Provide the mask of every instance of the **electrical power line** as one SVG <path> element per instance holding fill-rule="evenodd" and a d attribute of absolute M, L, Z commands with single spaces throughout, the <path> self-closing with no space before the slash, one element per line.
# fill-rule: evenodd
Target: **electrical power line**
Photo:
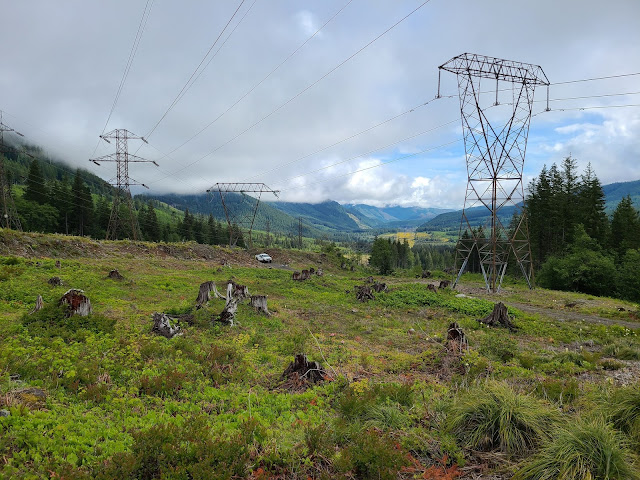
<path fill-rule="evenodd" d="M 374 43 L 392 30 L 432 0 L 427 0 L 421 4 L 377 36 L 326 73 L 303 89 L 272 111 L 230 139 L 220 145 L 206 155 L 171 173 L 173 175 L 192 166 L 213 154 L 232 142 L 266 120 L 309 90 L 333 73 Z M 164 177 L 155 181 L 155 183 L 168 177 Z"/>
<path fill-rule="evenodd" d="M 183 143 L 158 160 L 159 161 L 169 156 L 192 141 L 215 123 L 230 111 L 270 77 L 278 70 L 299 51 L 323 29 L 341 13 L 354 0 L 350 0 L 344 5 L 310 36 L 291 53 L 280 63 L 258 82 L 255 84 L 228 108 L 220 114 L 212 121 Z"/>
<path fill-rule="evenodd" d="M 155 0 L 147 0 L 134 40 L 125 68 L 124 72 L 106 121 L 102 131 L 101 136 L 106 131 L 108 124 L 118 102 L 135 57 L 143 34 L 147 23 Z M 97 150 L 100 140 L 99 140 L 91 156 L 93 156 Z"/>
<path fill-rule="evenodd" d="M 145 136 L 146 138 L 150 137 L 159 125 L 168 114 L 183 97 L 199 77 L 209 63 L 201 70 L 199 69 L 207 59 L 209 55 L 216 45 L 246 0 L 242 0 L 232 15 L 218 35 L 189 78 L 178 94 L 161 117 L 152 128 Z M 255 3 L 255 0 L 247 12 L 249 12 Z M 244 15 L 238 24 L 243 20 L 246 15 Z M 218 53 L 216 52 L 212 58 Z"/>

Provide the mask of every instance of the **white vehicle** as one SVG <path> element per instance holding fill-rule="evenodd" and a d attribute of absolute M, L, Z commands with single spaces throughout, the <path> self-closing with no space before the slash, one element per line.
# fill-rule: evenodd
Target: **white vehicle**
<path fill-rule="evenodd" d="M 263 263 L 271 263 L 272 261 L 272 259 L 268 254 L 264 253 L 260 253 L 262 254 L 258 254 L 255 256 L 256 260 L 257 260 Z"/>

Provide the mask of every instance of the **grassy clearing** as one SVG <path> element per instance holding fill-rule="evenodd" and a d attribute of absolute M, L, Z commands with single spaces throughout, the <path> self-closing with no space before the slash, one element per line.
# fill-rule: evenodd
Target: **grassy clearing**
<path fill-rule="evenodd" d="M 352 288 L 371 272 L 341 270 L 336 258 L 301 252 L 269 251 L 293 268 L 322 267 L 326 275 L 303 282 L 291 281 L 291 272 L 258 265 L 249 254 L 218 249 L 207 250 L 208 260 L 183 245 L 166 246 L 180 257 L 156 254 L 155 246 L 91 243 L 54 236 L 32 237 L 29 244 L 41 250 L 44 245 L 69 253 L 57 270 L 54 258 L 0 257 L 0 408 L 11 412 L 0 420 L 0 478 L 45 479 L 55 474 L 65 478 L 225 478 L 250 476 L 263 478 L 391 478 L 429 475 L 455 479 L 459 466 L 480 467 L 462 430 L 448 428 L 456 418 L 450 406 L 476 400 L 466 411 L 475 419 L 483 410 L 478 392 L 492 390 L 490 405 L 499 409 L 497 415 L 515 420 L 526 405 L 557 412 L 558 419 L 547 430 L 554 432 L 590 412 L 619 430 L 615 433 L 631 443 L 633 427 L 615 420 L 632 416 L 605 410 L 610 395 L 624 395 L 612 377 L 634 367 L 640 346 L 636 332 L 621 327 L 552 321 L 510 307 L 518 332 L 484 328 L 476 320 L 492 310 L 492 299 L 456 297 L 455 291 L 430 292 L 413 278 L 399 276 L 383 278 L 390 288 L 365 305 L 356 301 Z M 221 287 L 230 279 L 247 286 L 252 294 L 267 294 L 272 317 L 262 317 L 244 304 L 239 307 L 237 327 L 214 326 L 210 319 L 223 309 L 223 302 L 214 300 L 189 323 L 183 322 L 184 335 L 170 340 L 150 334 L 152 312 L 184 313 L 192 309 L 200 282 L 213 280 Z M 543 437 L 536 419 L 524 418 L 513 431 L 502 424 L 483 448 L 530 457 Z M 281 374 L 297 352 L 323 363 L 334 379 L 293 393 L 285 387 Z M 91 300 L 95 314 L 84 321 L 67 322 L 58 317 L 53 304 L 69 288 L 81 288 Z M 447 349 L 446 332 L 451 321 L 461 325 L 470 343 L 468 352 Z M 40 293 L 49 309 L 35 316 L 27 315 Z M 507 460 L 496 469 L 512 473 L 519 467 Z M 120 282 L 106 278 L 113 267 L 126 277 Z M 515 284 L 512 295 L 539 295 Z M 65 285 L 52 288 L 46 280 L 58 275 Z M 86 247 L 89 255 L 76 253 Z"/>

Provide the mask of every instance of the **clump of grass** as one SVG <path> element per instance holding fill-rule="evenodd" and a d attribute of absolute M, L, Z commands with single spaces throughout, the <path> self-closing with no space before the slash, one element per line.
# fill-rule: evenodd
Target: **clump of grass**
<path fill-rule="evenodd" d="M 580 419 L 572 422 L 555 433 L 554 439 L 520 469 L 512 479 L 517 480 L 553 480 L 557 479 L 570 480 L 630 480 L 639 478 L 638 474 L 629 460 L 630 454 L 620 433 L 615 431 L 612 426 L 599 419 L 590 421 Z"/>
<path fill-rule="evenodd" d="M 603 351 L 603 355 L 615 358 L 621 360 L 640 360 L 640 350 L 630 345 L 618 344 L 611 344 L 604 347 Z"/>
<path fill-rule="evenodd" d="M 558 411 L 541 401 L 532 397 L 516 393 L 506 384 L 491 382 L 481 387 L 472 388 L 456 398 L 447 416 L 447 428 L 464 444 L 468 447 L 483 450 L 499 450 L 511 455 L 520 455 L 538 446 L 549 434 L 551 428 L 558 419 Z"/>
<path fill-rule="evenodd" d="M 550 401 L 562 405 L 573 402 L 579 393 L 579 386 L 577 380 L 573 379 L 547 379 L 537 384 L 534 391 L 537 395 Z"/>
<path fill-rule="evenodd" d="M 607 416 L 611 421 L 615 428 L 631 436 L 640 452 L 640 385 L 633 385 L 635 386 L 624 387 L 614 391 L 609 402 L 605 405 L 605 412 Z"/>

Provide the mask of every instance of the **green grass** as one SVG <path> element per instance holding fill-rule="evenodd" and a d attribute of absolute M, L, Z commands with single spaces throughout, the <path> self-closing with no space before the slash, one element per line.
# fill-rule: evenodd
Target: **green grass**
<path fill-rule="evenodd" d="M 97 478 L 101 475 L 126 478 L 162 478 L 157 469 L 175 472 L 175 478 L 197 478 L 203 468 L 213 476 L 268 476 L 286 478 L 396 478 L 399 474 L 419 476 L 446 457 L 445 467 L 478 461 L 465 450 L 469 441 L 465 430 L 445 431 L 452 397 L 460 407 L 480 391 L 512 419 L 520 419 L 513 428 L 503 422 L 487 444 L 481 437 L 478 445 L 520 454 L 523 445 L 538 445 L 541 434 L 536 412 L 554 412 L 569 424 L 587 408 L 603 418 L 608 415 L 585 401 L 585 392 L 611 385 L 600 354 L 612 344 L 618 358 L 640 348 L 636 332 L 622 327 L 560 322 L 510 309 L 519 331 L 483 327 L 476 321 L 491 311 L 494 299 L 457 298 L 452 291 L 427 292 L 425 283 L 401 274 L 378 278 L 390 287 L 367 304 L 356 301 L 352 288 L 370 274 L 367 270 L 344 271 L 332 255 L 274 249 L 273 255 L 286 259 L 294 269 L 322 266 L 326 275 L 303 282 L 292 281 L 291 272 L 257 264 L 247 252 L 207 247 L 205 260 L 200 246 L 189 244 L 154 245 L 142 242 L 98 242 L 81 238 L 0 231 L 0 364 L 0 407 L 12 413 L 0 419 L 0 478 L 50 479 L 53 472 L 64 478 Z M 214 299 L 190 321 L 180 321 L 184 334 L 171 340 L 151 334 L 153 312 L 192 313 L 199 284 L 212 279 L 222 289 L 229 279 L 248 286 L 250 293 L 267 295 L 271 317 L 262 316 L 245 304 L 239 306 L 236 327 L 213 324 L 225 303 Z M 334 379 L 308 388 L 292 389 L 281 375 L 295 354 L 302 352 L 322 364 Z M 90 299 L 95 313 L 87 318 L 64 317 L 54 306 L 68 288 L 81 288 Z M 461 325 L 469 341 L 469 351 L 461 353 L 447 348 L 446 335 L 450 322 Z M 46 401 L 33 401 L 18 392 L 32 387 L 46 391 Z M 37 315 L 27 315 L 41 294 L 47 307 Z M 522 297 L 539 295 L 517 284 L 511 287 Z M 117 283 L 106 276 L 115 267 L 126 279 Z M 594 355 L 576 347 L 588 340 L 593 345 Z M 47 280 L 58 275 L 65 285 L 52 288 Z M 490 378 L 489 388 L 465 390 Z M 631 442 L 633 433 L 620 427 L 622 436 Z M 236 464 L 224 453 L 238 451 Z M 547 430 L 554 434 L 556 428 L 547 416 Z M 617 360 L 618 373 L 630 360 Z M 166 450 L 153 441 L 165 438 Z M 61 259 L 62 269 L 55 268 L 56 257 Z M 220 267 L 224 259 L 233 265 Z M 580 374 L 590 375 L 586 384 Z"/>

